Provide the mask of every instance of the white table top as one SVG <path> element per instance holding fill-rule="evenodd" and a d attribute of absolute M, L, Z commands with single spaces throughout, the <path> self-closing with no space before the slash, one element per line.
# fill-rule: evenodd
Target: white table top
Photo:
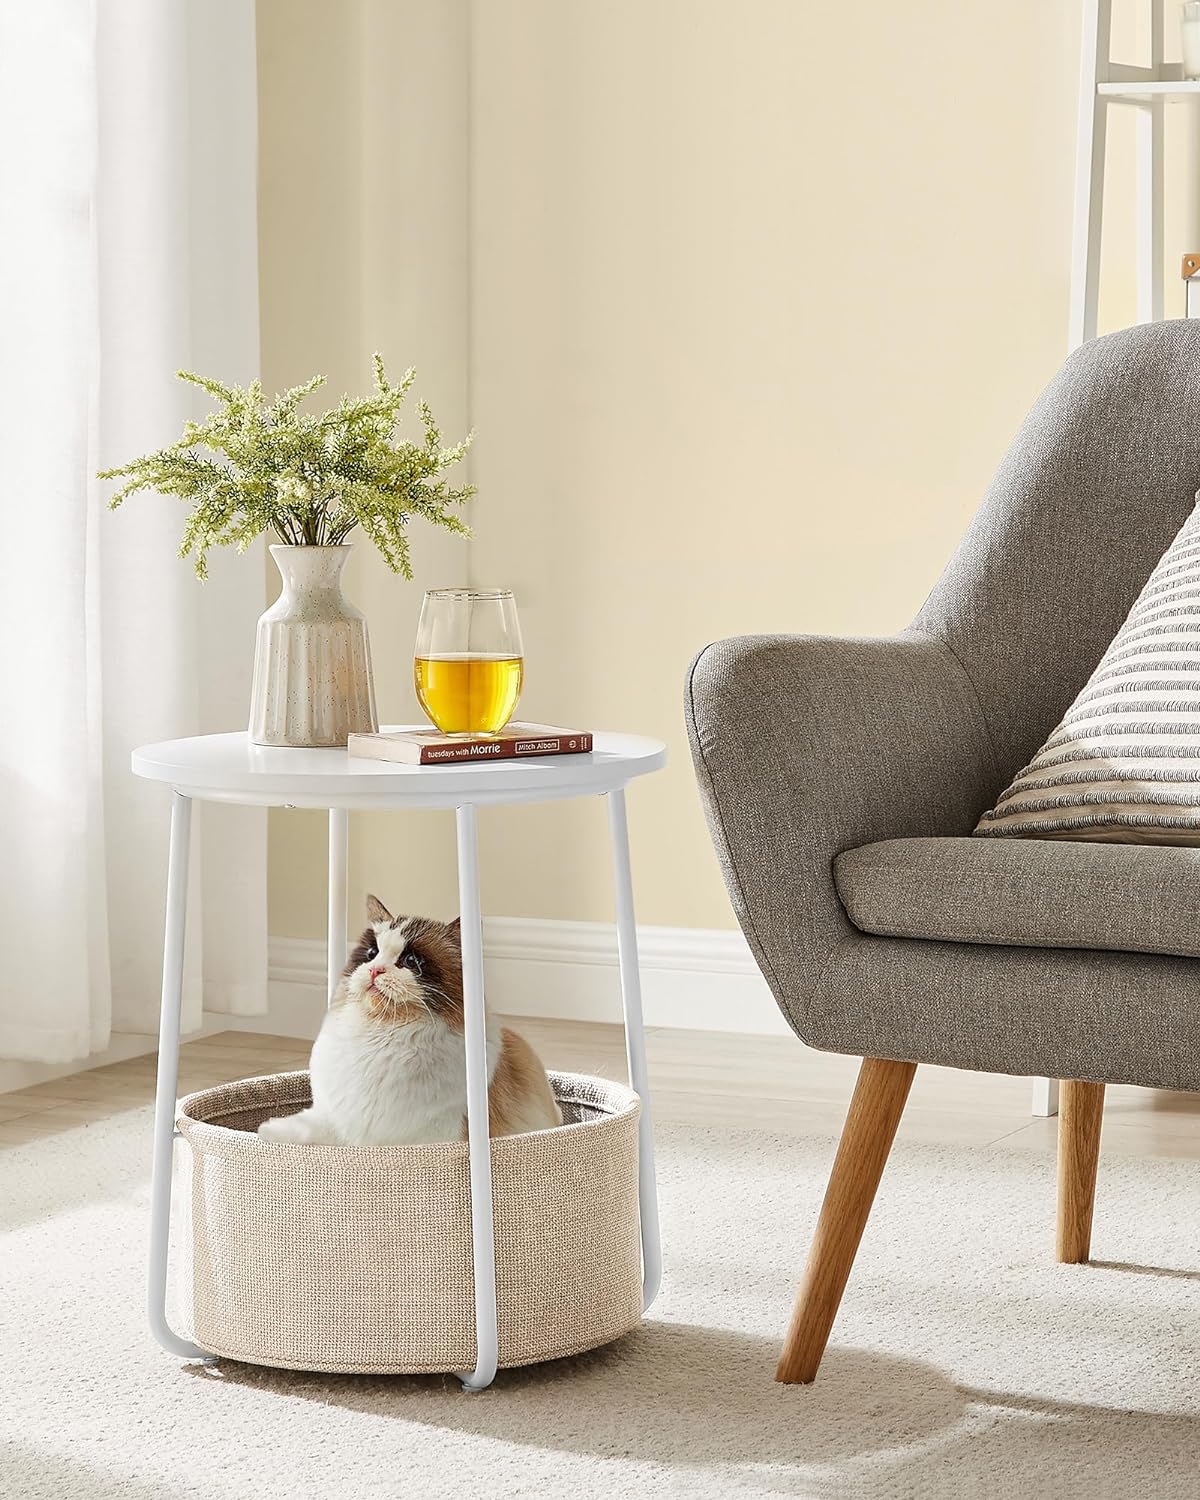
<path fill-rule="evenodd" d="M 667 757 L 663 742 L 637 736 L 597 733 L 590 754 L 418 767 L 349 756 L 344 749 L 294 749 L 252 745 L 245 731 L 180 739 L 141 747 L 132 753 L 132 771 L 140 777 L 163 782 L 195 799 L 265 806 L 368 808 L 441 807 L 527 803 L 602 794 L 663 767 Z"/>

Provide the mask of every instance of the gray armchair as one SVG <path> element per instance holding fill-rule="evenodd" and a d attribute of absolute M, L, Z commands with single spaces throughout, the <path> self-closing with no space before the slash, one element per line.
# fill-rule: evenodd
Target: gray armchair
<path fill-rule="evenodd" d="M 1069 359 L 1028 416 L 958 550 L 910 629 L 889 640 L 756 635 L 714 643 L 692 665 L 685 703 L 695 767 L 711 831 L 737 917 L 784 1016 L 809 1046 L 865 1057 L 777 1375 L 804 1382 L 815 1376 L 917 1063 L 1064 1079 L 1060 1128 L 1059 1259 L 1087 1260 L 1104 1082 L 1200 1090 L 1200 849 L 969 837 L 979 815 L 1037 750 L 1093 669 L 1161 554 L 1192 509 L 1200 472 L 1200 321 L 1141 326 L 1084 346 Z"/>

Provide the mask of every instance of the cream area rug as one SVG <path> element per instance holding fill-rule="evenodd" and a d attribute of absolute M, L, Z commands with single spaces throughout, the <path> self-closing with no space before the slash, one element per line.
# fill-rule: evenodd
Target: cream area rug
<path fill-rule="evenodd" d="M 359 1497 L 860 1497 L 1194 1497 L 1200 1494 L 1200 1236 L 1196 1235 L 1198 1165 L 1117 1158 L 1102 1165 L 1095 1249 L 1106 1265 L 1066 1269 L 1052 1263 L 1053 1163 L 1042 1153 L 897 1146 L 818 1384 L 782 1389 L 771 1382 L 778 1342 L 833 1150 L 832 1140 L 674 1128 L 659 1131 L 667 1274 L 661 1299 L 642 1328 L 608 1349 L 571 1361 L 501 1375 L 491 1392 L 467 1396 L 451 1379 L 331 1377 L 267 1371 L 242 1365 L 184 1366 L 153 1345 L 143 1317 L 150 1110 L 140 1109 L 0 1153 L 0 1489 L 6 1500 L 355 1500 Z"/>

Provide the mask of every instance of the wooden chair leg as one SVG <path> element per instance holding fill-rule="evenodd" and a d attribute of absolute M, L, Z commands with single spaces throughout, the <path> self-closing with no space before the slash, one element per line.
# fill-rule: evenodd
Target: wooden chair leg
<path fill-rule="evenodd" d="M 810 1383 L 815 1377 L 830 1333 L 915 1074 L 916 1063 L 864 1058 L 850 1105 L 775 1379 L 785 1383 Z"/>
<path fill-rule="evenodd" d="M 1085 1264 L 1089 1258 L 1105 1088 L 1103 1084 L 1064 1079 L 1060 1103 L 1058 1159 L 1058 1190 L 1056 1252 L 1059 1263 Z"/>

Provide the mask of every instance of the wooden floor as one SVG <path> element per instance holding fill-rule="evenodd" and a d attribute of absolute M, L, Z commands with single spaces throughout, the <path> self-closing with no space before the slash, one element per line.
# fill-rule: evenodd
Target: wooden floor
<path fill-rule="evenodd" d="M 835 1135 L 840 1127 L 857 1069 L 857 1060 L 811 1052 L 793 1039 L 651 1028 L 647 1037 L 654 1117 L 659 1121 L 764 1129 L 785 1133 Z M 1030 1081 L 929 1067 L 919 1069 L 898 1137 L 932 1143 L 1054 1151 L 1057 1121 L 1030 1119 Z M 155 1061 L 151 1054 L 15 1092 L 0 1093 L 0 1147 L 21 1144 L 152 1101 Z M 1102 1151 L 1130 1155 L 1200 1157 L 1200 1096 L 1112 1086 L 1107 1092 Z M 180 1093 L 245 1076 L 306 1066 L 309 1044 L 300 1040 L 231 1030 L 186 1043 L 181 1052 Z M 624 1079 L 623 1036 L 618 1025 L 524 1018 L 511 1022 L 534 1044 L 546 1065 Z"/>

